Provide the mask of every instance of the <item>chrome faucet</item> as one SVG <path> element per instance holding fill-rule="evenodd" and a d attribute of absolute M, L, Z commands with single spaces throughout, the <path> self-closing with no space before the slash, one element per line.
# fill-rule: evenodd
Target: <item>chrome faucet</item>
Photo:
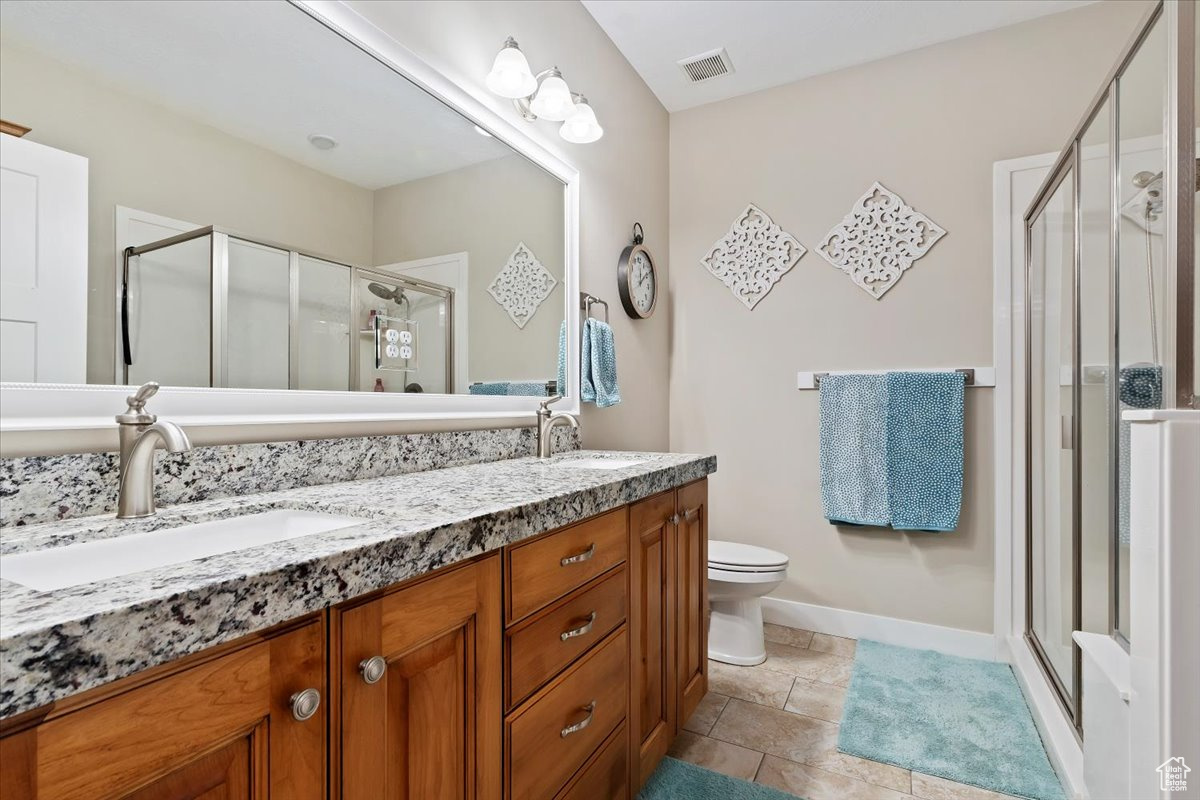
<path fill-rule="evenodd" d="M 537 428 L 538 450 L 537 454 L 539 458 L 549 458 L 552 454 L 552 443 L 551 434 L 554 427 L 563 421 L 578 430 L 579 426 L 578 420 L 574 415 L 564 412 L 552 413 L 549 409 L 549 405 L 562 399 L 562 395 L 554 395 L 541 402 L 540 406 L 537 412 Z"/>
<path fill-rule="evenodd" d="M 128 409 L 115 417 L 118 426 L 120 449 L 117 518 L 124 519 L 150 516 L 156 513 L 154 490 L 154 452 L 160 442 L 172 453 L 190 452 L 192 444 L 181 427 L 169 421 L 158 421 L 156 416 L 145 411 L 145 404 L 159 389 L 157 382 L 148 382 L 127 398 Z"/>

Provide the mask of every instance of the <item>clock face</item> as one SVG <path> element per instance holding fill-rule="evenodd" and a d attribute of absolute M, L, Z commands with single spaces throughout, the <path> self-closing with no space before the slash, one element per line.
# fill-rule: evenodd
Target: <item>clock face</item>
<path fill-rule="evenodd" d="M 649 313 L 654 305 L 656 290 L 656 278 L 652 263 L 644 251 L 638 250 L 631 257 L 629 261 L 629 288 L 632 301 L 637 309 L 643 316 Z"/>

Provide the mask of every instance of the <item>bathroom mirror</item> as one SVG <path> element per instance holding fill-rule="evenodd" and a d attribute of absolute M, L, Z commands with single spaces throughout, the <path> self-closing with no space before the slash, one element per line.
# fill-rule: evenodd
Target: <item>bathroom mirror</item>
<path fill-rule="evenodd" d="M 0 118 L 31 129 L 21 139 L 3 136 L 3 293 L 22 302 L 5 306 L 1 381 L 65 384 L 137 384 L 151 379 L 171 387 L 533 396 L 570 392 L 558 374 L 561 327 L 573 316 L 569 170 L 545 156 L 537 161 L 501 140 L 503 125 L 465 103 L 451 104 L 312 10 L 322 4 L 199 2 L 188 0 L 22 0 L 0 8 Z M 331 12 L 358 25 L 345 7 Z"/>

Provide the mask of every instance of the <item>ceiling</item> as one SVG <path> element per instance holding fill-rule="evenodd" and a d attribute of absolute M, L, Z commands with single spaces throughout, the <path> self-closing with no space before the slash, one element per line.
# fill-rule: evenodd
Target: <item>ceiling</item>
<path fill-rule="evenodd" d="M 32 0 L 0 3 L 0 36 L 5 44 L 18 43 L 85 72 L 92 79 L 248 141 L 321 172 L 373 190 L 508 155 L 512 152 L 497 140 L 479 135 L 471 122 L 286 2 L 232 2 L 228 0 L 174 0 L 168 3 L 133 0 Z M 308 142 L 309 134 L 326 134 L 339 142 L 333 150 L 319 150 Z"/>
<path fill-rule="evenodd" d="M 669 112 L 677 111 L 780 85 L 946 41 L 1086 5 L 1096 0 L 977 0 L 954 2 L 943 0 L 581 0 L 585 6 Z M 676 61 L 723 47 L 727 49 L 734 72 L 696 84 L 690 83 Z"/>

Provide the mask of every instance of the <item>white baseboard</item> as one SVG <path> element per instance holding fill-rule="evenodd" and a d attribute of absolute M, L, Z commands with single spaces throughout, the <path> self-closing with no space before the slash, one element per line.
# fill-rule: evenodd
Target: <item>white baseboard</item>
<path fill-rule="evenodd" d="M 1011 655 L 1010 663 L 1028 705 L 1052 766 L 1066 790 L 1067 796 L 1073 798 L 1087 798 L 1083 780 L 1083 752 L 1075 732 L 1036 661 L 1028 643 L 1019 637 L 1010 637 L 1008 642 Z"/>
<path fill-rule="evenodd" d="M 766 622 L 852 638 L 865 638 L 895 645 L 933 650 L 950 655 L 994 661 L 1008 661 L 1008 649 L 1002 638 L 987 633 L 947 627 L 769 597 L 764 597 L 762 603 L 763 617 Z"/>

